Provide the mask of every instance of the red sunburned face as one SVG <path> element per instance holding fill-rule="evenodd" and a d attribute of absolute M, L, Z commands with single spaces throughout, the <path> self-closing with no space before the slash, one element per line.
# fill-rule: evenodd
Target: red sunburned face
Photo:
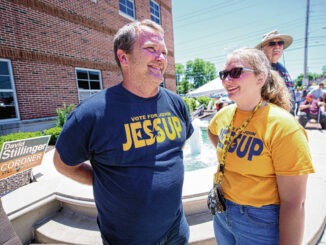
<path fill-rule="evenodd" d="M 262 50 L 268 58 L 271 63 L 277 63 L 280 58 L 282 55 L 283 49 L 283 45 L 278 45 L 278 42 L 282 41 L 284 41 L 278 38 L 274 38 L 276 39 L 271 40 L 262 47 Z M 270 42 L 275 42 L 275 44 L 274 46 L 270 46 L 269 43 Z"/>

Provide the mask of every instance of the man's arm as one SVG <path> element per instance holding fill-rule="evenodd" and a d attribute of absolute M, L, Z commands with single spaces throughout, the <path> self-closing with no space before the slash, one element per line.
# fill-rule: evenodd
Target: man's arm
<path fill-rule="evenodd" d="M 70 166 L 64 163 L 61 158 L 57 150 L 55 150 L 53 160 L 56 169 L 62 174 L 78 182 L 83 184 L 92 185 L 93 183 L 93 172 L 92 168 L 89 164 L 85 163 L 81 163 L 75 166 Z"/>
<path fill-rule="evenodd" d="M 299 109 L 300 111 L 304 110 L 308 108 L 310 108 L 310 104 L 306 104 L 302 103 L 301 105 L 300 103 Z"/>

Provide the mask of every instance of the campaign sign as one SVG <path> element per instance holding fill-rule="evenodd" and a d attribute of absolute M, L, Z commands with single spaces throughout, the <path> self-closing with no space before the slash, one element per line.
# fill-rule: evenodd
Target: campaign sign
<path fill-rule="evenodd" d="M 46 135 L 48 136 L 44 136 L 14 141 L 6 142 L 3 144 L 2 149 L 0 155 L 0 179 L 3 179 L 15 174 L 19 173 L 41 164 L 44 154 L 49 142 L 51 135 Z"/>

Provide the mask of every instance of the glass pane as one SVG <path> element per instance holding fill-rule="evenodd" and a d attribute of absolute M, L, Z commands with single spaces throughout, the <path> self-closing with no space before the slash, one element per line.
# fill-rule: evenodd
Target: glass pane
<path fill-rule="evenodd" d="M 0 119 L 6 119 L 15 118 L 17 117 L 16 114 L 14 102 L 13 93 L 11 92 L 0 92 Z"/>
<path fill-rule="evenodd" d="M 87 71 L 77 70 L 77 79 L 88 79 Z"/>
<path fill-rule="evenodd" d="M 126 7 L 120 4 L 120 11 L 121 11 L 125 13 L 126 13 Z"/>
<path fill-rule="evenodd" d="M 13 92 L 0 92 L 0 104 L 3 105 L 14 105 L 14 101 Z"/>
<path fill-rule="evenodd" d="M 99 80 L 99 72 L 90 71 L 89 74 L 89 79 L 92 80 Z"/>
<path fill-rule="evenodd" d="M 127 1 L 127 7 L 131 9 L 133 9 L 133 3 L 129 1 Z"/>
<path fill-rule="evenodd" d="M 134 17 L 133 11 L 129 9 L 127 9 L 127 14 L 132 17 Z"/>
<path fill-rule="evenodd" d="M 0 74 L 0 89 L 12 89 L 11 84 L 10 77 L 8 76 L 1 76 Z"/>
<path fill-rule="evenodd" d="M 85 91 L 79 91 L 79 95 L 80 101 L 82 101 L 90 97 L 90 93 L 87 91 L 83 92 Z"/>
<path fill-rule="evenodd" d="M 120 6 L 121 4 L 126 5 L 126 0 L 120 0 Z"/>
<path fill-rule="evenodd" d="M 9 75 L 8 62 L 6 62 L 0 61 L 0 75 Z"/>
<path fill-rule="evenodd" d="M 90 83 L 91 89 L 99 90 L 100 88 L 100 83 L 98 82 L 92 82 Z"/>
<path fill-rule="evenodd" d="M 88 81 L 80 80 L 78 82 L 78 88 L 81 89 L 89 89 L 89 85 Z"/>

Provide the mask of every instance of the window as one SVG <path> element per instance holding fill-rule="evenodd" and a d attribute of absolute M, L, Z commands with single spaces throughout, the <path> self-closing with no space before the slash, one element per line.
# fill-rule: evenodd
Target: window
<path fill-rule="evenodd" d="M 135 18 L 135 15 L 134 0 L 119 0 L 119 13 L 124 16 L 132 20 L 136 19 Z"/>
<path fill-rule="evenodd" d="M 159 24 L 160 24 L 160 9 L 159 4 L 152 0 L 150 0 L 150 12 L 151 20 Z"/>
<path fill-rule="evenodd" d="M 96 70 L 84 69 L 80 68 L 76 68 L 76 74 L 77 80 L 78 92 L 79 100 L 80 102 L 88 98 L 102 89 L 102 83 L 100 73 L 100 71 Z"/>
<path fill-rule="evenodd" d="M 19 119 L 18 112 L 18 107 L 16 95 L 11 67 L 11 63 L 10 60 L 0 59 L 0 121 L 11 119 Z"/>

